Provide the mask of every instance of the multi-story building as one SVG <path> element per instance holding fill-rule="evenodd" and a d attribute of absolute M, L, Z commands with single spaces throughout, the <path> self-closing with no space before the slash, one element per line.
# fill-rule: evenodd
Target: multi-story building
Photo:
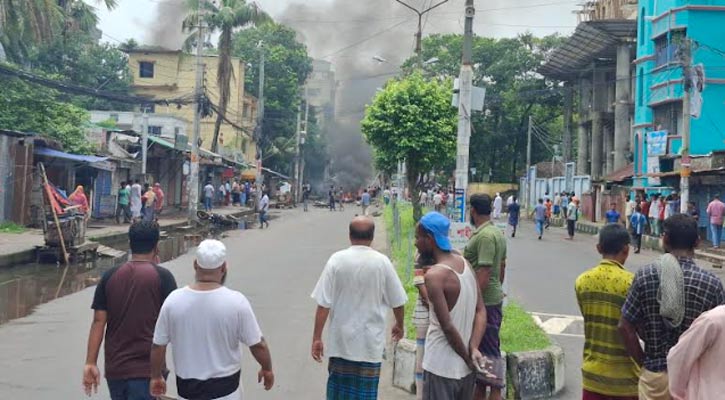
<path fill-rule="evenodd" d="M 159 113 L 151 113 L 146 115 L 148 120 L 147 132 L 148 134 L 168 139 L 175 140 L 179 134 L 188 138 L 187 129 L 190 125 L 189 121 L 174 115 Z M 96 124 L 108 121 L 113 121 L 118 130 L 131 130 L 137 132 L 142 132 L 144 121 L 144 113 L 140 112 L 127 112 L 96 110 L 90 111 L 90 122 Z"/>
<path fill-rule="evenodd" d="M 335 73 L 334 68 L 331 63 L 323 60 L 313 60 L 313 71 L 306 84 L 306 92 L 310 105 L 319 110 L 318 117 L 318 123 L 323 128 L 328 122 L 333 120 L 335 116 L 335 104 L 337 83 L 335 77 Z"/>
<path fill-rule="evenodd" d="M 178 50 L 171 50 L 154 47 L 141 47 L 127 50 L 129 66 L 133 77 L 133 89 L 135 94 L 156 99 L 167 99 L 193 96 L 195 83 L 196 63 L 195 57 Z M 252 138 L 252 129 L 238 129 L 224 121 L 221 126 L 218 149 L 220 154 L 238 159 L 240 155 L 248 163 L 254 163 L 256 148 Z M 242 127 L 249 126 L 249 121 L 245 121 L 244 106 L 251 101 L 244 93 L 245 65 L 243 61 L 237 58 L 232 58 L 233 77 L 230 84 L 230 96 L 226 117 L 236 125 Z M 217 56 L 205 55 L 202 60 L 204 68 L 204 83 L 209 100 L 216 105 L 219 101 L 219 89 L 217 83 L 217 69 L 219 60 Z M 158 112 L 179 117 L 186 121 L 193 121 L 194 115 L 193 106 L 190 104 L 179 107 L 173 105 L 165 106 L 161 105 L 149 106 L 146 111 L 152 113 Z M 211 146 L 216 118 L 215 114 L 201 120 L 201 139 L 203 148 L 209 149 Z M 192 128 L 191 122 L 189 123 L 186 130 L 191 137 Z"/>

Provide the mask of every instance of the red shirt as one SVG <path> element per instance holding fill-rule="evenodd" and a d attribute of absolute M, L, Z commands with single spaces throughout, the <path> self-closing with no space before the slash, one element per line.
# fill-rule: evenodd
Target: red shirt
<path fill-rule="evenodd" d="M 647 201 L 642 201 L 641 204 L 641 213 L 646 217 L 649 215 L 650 203 Z"/>

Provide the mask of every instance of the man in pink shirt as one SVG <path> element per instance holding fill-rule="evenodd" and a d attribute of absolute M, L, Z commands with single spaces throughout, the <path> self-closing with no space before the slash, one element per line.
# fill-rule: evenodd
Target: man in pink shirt
<path fill-rule="evenodd" d="M 725 376 L 722 372 L 722 356 L 725 352 L 725 306 L 720 306 L 700 315 L 680 338 L 676 346 L 671 349 L 667 358 L 670 394 L 674 400 L 716 399 L 721 398 L 725 392 Z"/>
<path fill-rule="evenodd" d="M 711 240 L 714 248 L 719 248 L 721 238 L 723 222 L 723 216 L 725 213 L 725 203 L 719 200 L 719 195 L 715 195 L 713 200 L 709 204 L 707 208 L 707 213 L 710 220 L 710 226 Z"/>

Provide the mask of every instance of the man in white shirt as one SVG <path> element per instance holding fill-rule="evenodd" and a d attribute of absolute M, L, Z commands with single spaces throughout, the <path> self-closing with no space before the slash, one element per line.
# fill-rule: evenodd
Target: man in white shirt
<path fill-rule="evenodd" d="M 211 182 L 209 180 L 204 187 L 203 189 L 204 195 L 204 203 L 205 211 L 207 212 L 211 212 L 213 207 L 212 204 L 215 190 Z"/>
<path fill-rule="evenodd" d="M 655 194 L 652 200 L 650 205 L 648 217 L 649 217 L 650 225 L 652 227 L 651 232 L 652 235 L 658 237 L 660 236 L 660 226 L 659 221 L 660 207 L 659 194 Z"/>
<path fill-rule="evenodd" d="M 170 344 L 173 350 L 174 368 L 178 393 L 181 399 L 242 400 L 242 390 L 240 385 L 241 363 L 240 343 L 248 346 L 252 355 L 261 366 L 257 379 L 263 383 L 266 390 L 270 390 L 274 383 L 271 356 L 251 306 L 245 296 L 224 286 L 227 273 L 226 249 L 223 243 L 215 240 L 205 240 L 198 247 L 194 264 L 196 279 L 195 283 L 172 292 L 163 304 L 155 328 L 151 353 L 151 394 L 156 397 L 166 394 L 166 383 L 162 375 L 166 354 L 166 347 Z"/>
<path fill-rule="evenodd" d="M 324 356 L 329 357 L 327 399 L 377 399 L 380 368 L 386 340 L 385 335 L 386 321 L 389 309 L 393 309 L 396 322 L 392 330 L 392 337 L 395 342 L 403 336 L 404 305 L 407 301 L 407 295 L 390 260 L 384 255 L 370 248 L 373 239 L 375 226 L 373 220 L 367 217 L 356 217 L 351 222 L 349 228 L 350 247 L 331 255 L 312 294 L 317 304 L 311 353 L 314 360 L 321 363 Z M 329 316 L 329 325 L 326 351 L 323 350 L 322 331 Z"/>
<path fill-rule="evenodd" d="M 493 204 L 494 211 L 493 215 L 494 219 L 499 219 L 501 215 L 503 202 L 502 198 L 500 195 L 500 193 L 496 193 L 496 195 Z"/>
<path fill-rule="evenodd" d="M 639 198 L 637 197 L 636 199 L 630 195 L 630 197 L 626 204 L 625 210 L 625 214 L 626 228 L 629 230 L 631 226 L 631 217 L 634 213 L 637 204 L 639 204 Z"/>
<path fill-rule="evenodd" d="M 435 211 L 441 212 L 442 206 L 442 201 L 443 197 L 441 192 L 439 189 L 433 197 L 433 200 Z"/>
<path fill-rule="evenodd" d="M 264 228 L 265 223 L 268 228 L 269 224 L 267 215 L 269 208 L 269 198 L 267 192 L 264 192 L 262 197 L 260 201 L 259 208 L 260 228 Z"/>

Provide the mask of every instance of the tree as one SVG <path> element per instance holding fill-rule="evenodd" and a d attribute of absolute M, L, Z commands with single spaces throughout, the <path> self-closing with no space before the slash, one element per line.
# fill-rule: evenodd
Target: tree
<path fill-rule="evenodd" d="M 398 161 L 406 161 L 408 184 L 414 208 L 414 217 L 416 221 L 423 215 L 419 200 L 419 191 L 423 186 L 425 177 L 430 170 L 442 166 L 454 157 L 456 145 L 456 135 L 455 131 L 457 122 L 456 112 L 450 103 L 452 87 L 450 80 L 443 82 L 433 79 L 426 79 L 417 72 L 405 78 L 391 80 L 375 97 L 372 104 L 366 108 L 365 116 L 362 122 L 362 130 L 366 140 L 373 147 L 376 163 L 385 170 L 391 170 Z"/>
<path fill-rule="evenodd" d="M 244 0 L 221 0 L 214 2 L 203 0 L 189 0 L 188 5 L 190 12 L 183 24 L 187 28 L 196 25 L 200 15 L 203 21 L 211 31 L 219 31 L 220 35 L 218 44 L 219 60 L 217 72 L 217 83 L 219 91 L 219 99 L 218 110 L 211 147 L 211 152 L 216 152 L 218 143 L 220 128 L 226 114 L 231 91 L 230 83 L 233 78 L 232 53 L 232 36 L 235 29 L 252 25 L 258 25 L 269 22 L 271 18 L 254 3 L 248 3 Z"/>
<path fill-rule="evenodd" d="M 270 23 L 242 30 L 233 35 L 233 56 L 241 58 L 250 66 L 247 70 L 245 84 L 245 91 L 258 97 L 258 79 L 260 55 L 263 50 L 265 57 L 265 115 L 262 136 L 262 148 L 264 156 L 264 163 L 271 168 L 283 172 L 291 173 L 291 166 L 294 152 L 279 151 L 276 147 L 279 143 L 278 139 L 287 140 L 295 137 L 297 111 L 302 99 L 302 88 L 312 70 L 312 61 L 305 46 L 297 40 L 297 32 L 286 26 L 274 23 Z"/>
<path fill-rule="evenodd" d="M 83 154 L 91 153 L 93 149 L 86 139 L 84 127 L 89 121 L 89 116 L 86 111 L 71 104 L 57 101 L 55 97 L 58 93 L 51 89 L 24 82 L 19 79 L 0 76 L 0 84 L 3 89 L 3 95 L 0 99 L 0 128 L 4 129 L 38 133 L 43 136 L 58 140 L 66 151 Z"/>
<path fill-rule="evenodd" d="M 473 113 L 472 123 L 473 127 L 470 151 L 470 167 L 475 168 L 483 174 L 490 173 L 493 181 L 516 182 L 523 172 L 526 154 L 527 118 L 531 115 L 544 133 L 546 145 L 536 138 L 533 143 L 533 162 L 552 159 L 553 144 L 559 141 L 563 129 L 561 88 L 535 72 L 551 50 L 560 44 L 565 39 L 555 34 L 538 39 L 528 33 L 514 38 L 499 39 L 476 37 L 473 45 L 474 85 L 486 88 L 485 113 Z M 459 76 L 462 35 L 431 35 L 423 40 L 423 59 L 437 57 L 439 62 L 426 66 L 426 74 L 436 76 Z M 408 59 L 404 65 L 404 70 L 409 70 L 415 63 L 415 59 Z"/>

